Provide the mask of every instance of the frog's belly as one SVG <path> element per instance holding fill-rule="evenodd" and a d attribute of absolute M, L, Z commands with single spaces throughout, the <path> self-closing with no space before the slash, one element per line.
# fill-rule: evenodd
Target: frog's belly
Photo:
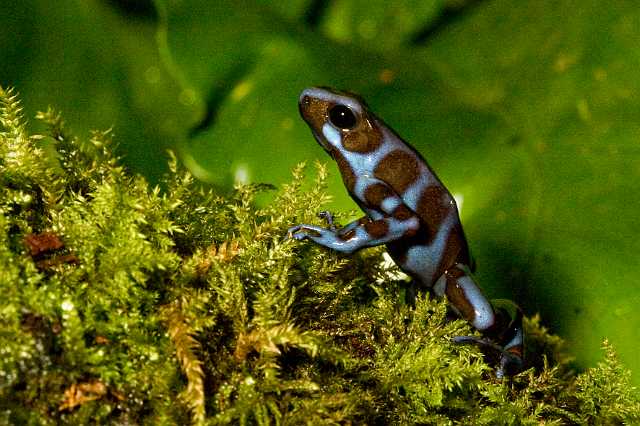
<path fill-rule="evenodd" d="M 438 270 L 441 263 L 442 255 L 442 251 L 439 247 L 435 247 L 431 244 L 423 244 L 417 243 L 409 245 L 399 242 L 395 242 L 387 245 L 389 254 L 399 267 L 406 273 L 418 281 L 426 288 L 431 288 L 441 273 Z"/>

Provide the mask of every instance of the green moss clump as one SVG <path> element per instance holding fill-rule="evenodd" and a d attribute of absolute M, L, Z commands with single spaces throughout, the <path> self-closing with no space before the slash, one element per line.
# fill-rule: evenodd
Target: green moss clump
<path fill-rule="evenodd" d="M 526 321 L 531 368 L 511 379 L 499 383 L 476 347 L 452 345 L 450 337 L 473 333 L 464 321 L 448 321 L 445 304 L 420 295 L 413 308 L 404 303 L 405 282 L 395 278 L 396 268 L 382 262 L 382 249 L 370 249 L 350 258 L 287 239 L 284 232 L 292 224 L 317 221 L 315 214 L 328 199 L 324 191 L 325 169 L 318 164 L 315 184 L 303 186 L 303 165 L 294 170 L 292 182 L 281 189 L 267 208 L 255 208 L 255 194 L 272 189 L 265 185 L 241 185 L 226 199 L 202 187 L 172 159 L 162 190 L 150 187 L 144 179 L 127 173 L 112 154 L 109 132 L 96 132 L 87 143 L 68 134 L 60 117 L 51 110 L 37 116 L 49 127 L 48 136 L 27 134 L 16 96 L 0 88 L 0 423 L 14 424 L 416 424 L 513 424 L 616 423 L 640 421 L 640 402 L 611 345 L 605 345 L 605 361 L 578 375 L 571 370 L 559 338 L 549 335 L 535 319 Z"/>

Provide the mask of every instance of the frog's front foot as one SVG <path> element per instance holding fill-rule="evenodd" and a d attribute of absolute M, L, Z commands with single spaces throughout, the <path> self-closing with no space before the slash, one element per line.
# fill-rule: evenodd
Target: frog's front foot
<path fill-rule="evenodd" d="M 313 237 L 317 237 L 323 234 L 326 230 L 317 226 L 313 225 L 300 224 L 289 228 L 287 232 L 288 237 L 298 240 L 313 239 Z"/>
<path fill-rule="evenodd" d="M 500 355 L 499 365 L 496 371 L 496 379 L 501 380 L 506 376 L 512 376 L 522 371 L 523 363 L 522 355 L 514 347 L 511 352 L 510 349 L 499 345 L 490 340 L 476 337 L 474 336 L 458 336 L 451 339 L 454 344 L 474 344 L 486 349 L 492 350 Z"/>
<path fill-rule="evenodd" d="M 320 245 L 333 250 L 344 253 L 351 253 L 359 248 L 360 240 L 357 238 L 345 239 L 333 230 L 313 225 L 302 224 L 289 228 L 288 233 L 289 238 L 293 238 L 297 240 L 310 240 Z"/>

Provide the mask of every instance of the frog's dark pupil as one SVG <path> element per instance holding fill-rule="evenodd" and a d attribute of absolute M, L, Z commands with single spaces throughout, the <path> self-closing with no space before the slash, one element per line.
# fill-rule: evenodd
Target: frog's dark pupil
<path fill-rule="evenodd" d="M 346 130 L 350 129 L 354 127 L 356 123 L 356 118 L 354 114 L 351 109 L 346 106 L 342 105 L 336 105 L 330 109 L 329 114 L 329 118 L 332 124 L 336 127 Z"/>

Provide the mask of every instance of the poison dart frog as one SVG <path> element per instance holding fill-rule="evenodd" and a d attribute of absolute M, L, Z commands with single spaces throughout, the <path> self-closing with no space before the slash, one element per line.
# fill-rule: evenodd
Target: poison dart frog
<path fill-rule="evenodd" d="M 483 294 L 472 275 L 474 266 L 461 224 L 455 199 L 420 154 L 370 111 L 365 102 L 357 95 L 322 87 L 304 89 L 299 98 L 299 111 L 317 141 L 336 162 L 348 193 L 365 213 L 365 216 L 341 228 L 335 227 L 331 214 L 325 211 L 319 214 L 328 222 L 328 228 L 305 224 L 290 227 L 288 235 L 298 240 L 307 239 L 330 249 L 345 253 L 352 253 L 363 248 L 385 244 L 389 254 L 399 267 L 413 279 L 416 285 L 447 299 L 453 311 L 470 323 L 484 337 L 460 336 L 453 338 L 454 343 L 472 343 L 493 351 L 500 359 L 496 372 L 497 379 L 520 372 L 523 364 L 523 335 L 521 310 L 513 302 L 506 300 L 488 300 Z"/>

